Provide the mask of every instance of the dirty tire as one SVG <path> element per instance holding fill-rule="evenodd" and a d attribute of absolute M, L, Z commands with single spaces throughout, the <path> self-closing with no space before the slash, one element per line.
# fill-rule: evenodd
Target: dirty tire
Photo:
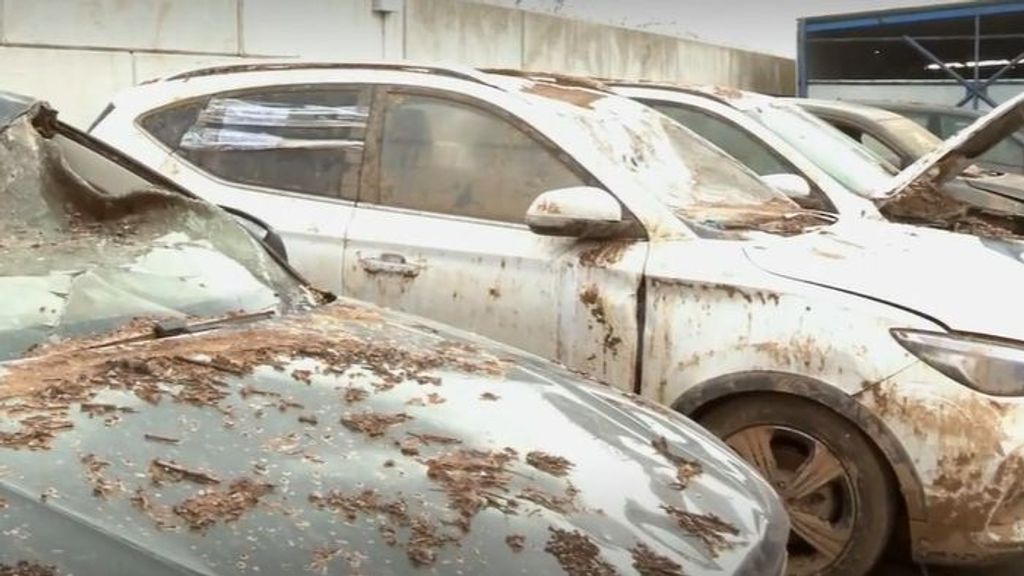
<path fill-rule="evenodd" d="M 753 394 L 716 404 L 698 416 L 698 421 L 729 444 L 765 476 L 780 495 L 791 518 L 789 575 L 864 576 L 878 562 L 889 541 L 897 508 L 894 485 L 887 465 L 871 442 L 857 427 L 840 415 L 817 403 L 794 396 L 779 394 Z M 833 477 L 814 492 L 806 493 L 810 488 Z"/>

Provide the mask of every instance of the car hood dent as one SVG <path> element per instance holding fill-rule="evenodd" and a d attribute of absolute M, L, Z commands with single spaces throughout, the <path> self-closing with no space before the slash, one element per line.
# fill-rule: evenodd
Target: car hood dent
<path fill-rule="evenodd" d="M 958 176 L 980 156 L 1004 139 L 1024 126 L 1024 92 L 1004 103 L 945 141 L 943 145 L 919 159 L 902 171 L 893 179 L 891 187 L 877 200 L 884 201 L 912 190 L 912 184 L 926 184 L 938 188 Z"/>
<path fill-rule="evenodd" d="M 775 239 L 747 248 L 748 257 L 759 267 L 777 275 L 825 286 L 888 303 L 937 321 L 950 329 L 1024 340 L 1024 323 L 1016 312 L 1020 286 L 1024 284 L 1024 244 L 988 239 L 931 229 L 865 221 L 843 225 L 791 238 Z"/>
<path fill-rule="evenodd" d="M 769 488 L 719 442 L 682 417 L 609 389 L 589 385 L 537 359 L 488 344 L 472 344 L 448 333 L 414 327 L 403 317 L 343 302 L 304 315 L 177 338 L 89 349 L 62 343 L 43 356 L 0 364 L 0 445 L 6 474 L 0 475 L 0 530 L 10 536 L 0 548 L 0 564 L 24 560 L 57 567 L 61 573 L 241 574 L 257 568 L 270 575 L 360 566 L 369 574 L 407 573 L 414 563 L 442 566 L 455 560 L 466 573 L 490 573 L 505 564 L 536 573 L 556 573 L 558 560 L 544 549 L 556 535 L 579 531 L 597 545 L 603 559 L 623 573 L 631 573 L 631 549 L 641 542 L 691 573 L 732 572 L 768 541 L 781 548 L 788 527 Z M 680 528 L 666 508 L 719 517 L 730 529 L 689 535 Z M 696 462 L 703 469 L 680 490 L 672 457 Z M 495 483 L 480 487 L 460 474 L 490 466 Z M 505 535 L 525 537 L 521 553 L 505 543 Z"/>

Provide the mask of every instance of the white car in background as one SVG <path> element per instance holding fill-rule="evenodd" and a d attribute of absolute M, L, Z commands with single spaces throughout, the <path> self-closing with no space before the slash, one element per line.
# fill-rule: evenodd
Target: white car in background
<path fill-rule="evenodd" d="M 717 148 L 652 109 L 602 90 L 586 80 L 403 65 L 280 63 L 205 68 L 149 83 L 117 96 L 92 131 L 183 186 L 219 204 L 238 207 L 274 226 L 284 239 L 291 262 L 323 288 L 437 319 L 513 344 L 695 417 L 761 470 L 783 497 L 791 518 L 790 572 L 796 574 L 862 575 L 876 563 L 898 525 L 919 561 L 976 562 L 1024 550 L 1024 320 L 1018 304 L 1024 269 L 1018 260 L 972 237 L 802 209 Z"/>
<path fill-rule="evenodd" d="M 714 143 L 759 174 L 778 179 L 780 174 L 801 176 L 806 182 L 783 190 L 802 205 L 845 214 L 852 214 L 985 236 L 1024 237 L 1024 179 L 1020 175 L 986 172 L 973 166 L 973 162 L 1024 125 L 1024 93 L 1013 98 L 901 170 L 876 152 L 870 141 L 858 142 L 807 110 L 813 102 L 779 98 L 748 92 L 714 87 L 611 83 L 615 92 L 654 107 Z"/>

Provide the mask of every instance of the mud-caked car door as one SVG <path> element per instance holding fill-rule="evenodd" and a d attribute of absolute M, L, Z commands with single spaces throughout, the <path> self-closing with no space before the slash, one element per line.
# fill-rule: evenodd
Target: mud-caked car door
<path fill-rule="evenodd" d="M 360 196 L 346 239 L 344 294 L 455 325 L 564 363 L 610 383 L 632 390 L 637 348 L 637 299 L 647 247 L 645 240 L 627 239 L 592 241 L 536 235 L 524 223 L 525 213 L 535 197 L 549 190 L 596 184 L 589 174 L 534 129 L 505 110 L 465 92 L 489 89 L 475 86 L 461 92 L 405 87 L 381 88 L 375 100 Z"/>
<path fill-rule="evenodd" d="M 318 85 L 283 85 L 208 93 L 144 114 L 138 121 L 140 127 L 169 150 L 159 169 L 174 181 L 214 203 L 242 210 L 268 223 L 283 238 L 291 264 L 304 273 L 315 287 L 336 292 L 341 286 L 344 228 L 350 219 L 358 186 L 369 107 L 370 88 L 347 84 Z"/>

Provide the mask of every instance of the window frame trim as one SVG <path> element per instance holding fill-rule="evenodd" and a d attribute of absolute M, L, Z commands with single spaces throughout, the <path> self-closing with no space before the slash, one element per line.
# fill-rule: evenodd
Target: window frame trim
<path fill-rule="evenodd" d="M 371 125 L 368 119 L 364 134 L 363 154 L 356 179 L 356 193 L 350 198 L 342 196 L 342 180 L 336 181 L 335 196 L 330 196 L 308 192 L 281 189 L 249 183 L 238 182 L 213 173 L 185 157 L 179 152 L 181 140 L 173 147 L 169 146 L 144 127 L 142 123 L 144 119 L 162 112 L 199 101 L 269 90 L 298 91 L 314 89 L 326 90 L 342 87 L 360 92 L 360 96 L 366 98 L 372 118 L 375 85 L 370 83 L 305 83 L 248 86 L 206 93 L 187 98 L 166 102 L 157 107 L 146 110 L 136 115 L 132 122 L 136 130 L 168 155 L 171 159 L 224 186 L 244 189 L 248 191 L 286 196 L 306 200 L 313 200 L 351 206 L 356 205 L 363 182 L 361 175 L 366 162 L 367 148 L 371 133 Z"/>
<path fill-rule="evenodd" d="M 455 102 L 491 115 L 507 122 L 547 151 L 557 161 L 581 180 L 582 185 L 600 188 L 615 197 L 622 207 L 624 218 L 639 221 L 613 192 L 569 154 L 518 116 L 499 106 L 478 97 L 449 89 L 397 84 L 382 84 L 374 86 L 368 131 L 373 131 L 365 143 L 363 169 L 359 188 L 360 194 L 357 203 L 376 209 L 397 211 L 406 214 L 416 214 L 427 217 L 451 218 L 460 221 L 529 229 L 524 221 L 516 222 L 414 208 L 395 206 L 381 202 L 380 178 L 382 161 L 384 120 L 390 104 L 390 98 L 395 95 L 423 96 L 443 101 Z"/>

